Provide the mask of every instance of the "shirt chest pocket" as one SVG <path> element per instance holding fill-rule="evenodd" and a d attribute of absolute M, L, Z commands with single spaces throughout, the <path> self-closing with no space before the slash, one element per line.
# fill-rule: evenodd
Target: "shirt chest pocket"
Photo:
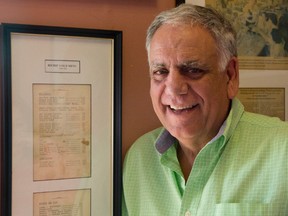
<path fill-rule="evenodd" d="M 221 203 L 216 205 L 215 209 L 214 216 L 232 216 L 230 215 L 237 216 L 284 216 L 288 215 L 288 204 L 270 203 L 265 204 L 257 203 Z"/>

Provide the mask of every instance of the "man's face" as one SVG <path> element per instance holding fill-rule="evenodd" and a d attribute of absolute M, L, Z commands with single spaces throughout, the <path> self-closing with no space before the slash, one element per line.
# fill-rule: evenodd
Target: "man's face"
<path fill-rule="evenodd" d="M 149 57 L 151 84 L 150 91 L 153 107 L 159 119 L 165 128 L 175 137 L 181 142 L 196 142 L 200 143 L 207 142 L 215 136 L 228 114 L 230 101 L 236 94 L 238 89 L 238 72 L 237 63 L 235 59 L 228 64 L 227 68 L 223 71 L 219 71 L 218 63 L 220 59 L 216 49 L 215 41 L 207 30 L 196 26 L 192 27 L 187 25 L 182 26 L 170 25 L 162 25 L 156 32 L 151 41 Z"/>

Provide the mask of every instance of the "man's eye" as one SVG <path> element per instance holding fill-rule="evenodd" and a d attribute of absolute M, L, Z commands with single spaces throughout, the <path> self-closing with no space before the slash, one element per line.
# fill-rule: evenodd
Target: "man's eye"
<path fill-rule="evenodd" d="M 204 76 L 205 70 L 198 68 L 183 68 L 182 71 L 182 73 L 194 79 L 198 79 L 198 78 L 202 77 L 203 74 Z"/>
<path fill-rule="evenodd" d="M 168 73 L 168 71 L 164 69 L 159 69 L 161 70 L 157 70 L 152 73 L 155 75 L 163 75 Z"/>
<path fill-rule="evenodd" d="M 197 74 L 205 72 L 201 69 L 197 68 L 192 68 L 187 71 L 190 73 L 197 73 Z"/>
<path fill-rule="evenodd" d="M 161 80 L 165 78 L 168 73 L 168 70 L 162 69 L 157 69 L 159 70 L 152 71 L 151 75 L 153 79 L 157 80 Z"/>

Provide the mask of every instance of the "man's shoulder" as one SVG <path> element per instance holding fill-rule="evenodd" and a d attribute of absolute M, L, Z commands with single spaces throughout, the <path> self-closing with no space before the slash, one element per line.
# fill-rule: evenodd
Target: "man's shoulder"
<path fill-rule="evenodd" d="M 129 150 L 129 152 L 134 151 L 141 151 L 145 149 L 145 148 L 149 148 L 153 147 L 154 149 L 154 145 L 157 139 L 164 129 L 163 127 L 158 127 L 160 128 L 157 128 L 144 134 L 137 139 L 132 145 Z"/>
<path fill-rule="evenodd" d="M 288 122 L 283 121 L 276 117 L 272 117 L 265 115 L 247 112 L 244 112 L 244 114 L 241 120 L 242 124 L 243 123 L 249 124 L 253 126 L 257 126 L 263 128 L 267 128 L 269 129 L 274 128 L 279 129 L 288 130 Z"/>
<path fill-rule="evenodd" d="M 155 143 L 158 137 L 164 129 L 162 128 L 157 128 L 143 135 L 136 140 L 129 149 L 125 156 L 124 165 L 124 173 L 135 172 L 137 172 L 135 170 L 148 166 L 150 165 L 147 165 L 156 161 L 154 160 L 158 160 L 159 155 L 155 147 Z"/>
<path fill-rule="evenodd" d="M 288 146 L 288 122 L 283 121 L 278 118 L 274 117 L 271 117 L 259 114 L 244 112 L 244 114 L 239 123 L 240 128 L 239 126 L 241 132 L 245 131 L 245 134 L 249 137 L 255 137 L 255 139 L 260 140 L 267 140 L 264 142 L 269 143 L 278 143 L 282 146 Z M 283 145 L 283 143 L 286 143 L 286 145 Z"/>

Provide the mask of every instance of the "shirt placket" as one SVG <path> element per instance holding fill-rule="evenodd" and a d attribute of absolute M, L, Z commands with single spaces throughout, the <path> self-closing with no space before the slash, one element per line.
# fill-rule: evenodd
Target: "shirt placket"
<path fill-rule="evenodd" d="M 199 153 L 196 158 L 192 169 L 186 184 L 184 193 L 182 199 L 182 203 L 181 207 L 180 216 L 192 216 L 197 215 L 198 207 L 202 197 L 203 190 L 213 171 L 221 155 L 221 149 L 219 147 L 223 141 L 222 137 L 211 143 L 205 146 Z M 209 202 L 209 200 L 206 201 Z"/>

